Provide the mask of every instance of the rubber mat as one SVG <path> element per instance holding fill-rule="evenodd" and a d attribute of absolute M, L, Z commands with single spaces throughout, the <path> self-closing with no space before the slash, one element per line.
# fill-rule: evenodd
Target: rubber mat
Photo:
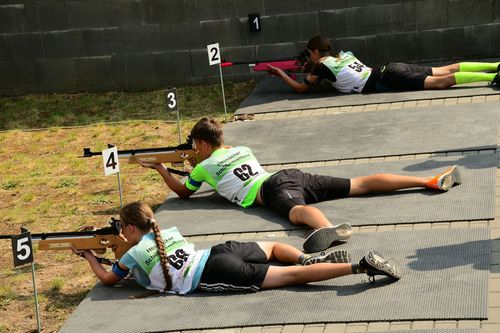
<path fill-rule="evenodd" d="M 486 148 L 496 148 L 497 140 L 497 115 L 500 110 L 500 103 L 485 103 L 481 104 L 473 104 L 385 111 L 330 115 L 319 117 L 280 119 L 265 121 L 233 122 L 224 127 L 225 144 L 234 146 L 241 145 L 250 147 L 262 164 L 271 164 L 305 162 L 395 155 Z"/>
<path fill-rule="evenodd" d="M 487 303 L 490 250 L 489 230 L 485 228 L 431 230 L 357 234 L 341 248 L 349 250 L 356 261 L 369 250 L 374 249 L 398 261 L 402 268 L 402 279 L 394 283 L 385 277 L 377 277 L 375 284 L 368 284 L 366 274 L 353 275 L 307 285 L 260 291 L 256 293 L 214 293 L 196 292 L 188 296 L 167 295 L 138 299 L 127 299 L 132 295 L 137 295 L 145 291 L 132 286 L 132 281 L 116 287 L 105 287 L 98 283 L 90 292 L 63 326 L 60 332 L 147 332 L 272 325 L 345 322 L 396 321 L 406 320 L 485 319 L 487 315 Z M 282 240 L 296 246 L 301 244 L 302 239 L 293 237 Z"/>
<path fill-rule="evenodd" d="M 384 92 L 364 94 L 346 94 L 340 93 L 328 85 L 322 85 L 318 88 L 304 94 L 296 93 L 279 78 L 275 77 L 264 77 L 257 85 L 251 93 L 241 104 L 235 113 L 236 115 L 265 113 L 312 109 L 329 107 L 350 106 L 385 103 L 390 103 L 445 98 L 479 96 L 500 94 L 500 89 L 495 86 L 490 86 L 486 83 L 478 83 L 458 86 L 443 90 L 434 90 L 403 92 Z"/>
<path fill-rule="evenodd" d="M 491 154 L 457 156 L 451 157 L 335 166 L 331 167 L 303 168 L 305 172 L 348 178 L 377 173 L 391 173 L 420 176 L 428 176 L 438 174 L 451 165 L 458 164 L 462 175 L 462 184 L 454 187 L 446 193 L 422 189 L 401 190 L 390 194 L 369 195 L 322 202 L 314 205 L 322 210 L 333 224 L 348 222 L 355 226 L 391 224 L 493 219 L 495 215 L 495 184 L 496 154 Z M 188 200 L 180 199 L 173 195 L 162 204 L 156 212 L 156 219 L 163 228 L 176 224 L 184 235 L 197 235 L 301 229 L 303 227 L 292 224 L 269 209 L 261 207 L 241 208 L 229 202 L 211 190 L 205 183 L 200 190 Z"/>

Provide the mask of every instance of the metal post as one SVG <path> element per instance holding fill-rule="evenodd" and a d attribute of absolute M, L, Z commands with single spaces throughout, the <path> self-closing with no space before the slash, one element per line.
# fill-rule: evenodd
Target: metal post
<path fill-rule="evenodd" d="M 32 270 L 32 278 L 34 294 L 35 304 L 36 313 L 37 321 L 37 325 L 38 333 L 40 333 L 42 332 L 41 327 L 41 322 L 40 318 L 39 309 L 38 299 L 36 286 L 35 277 L 35 265 L 34 260 L 31 264 Z"/>
<path fill-rule="evenodd" d="M 179 111 L 177 108 L 176 112 L 177 116 L 177 124 L 178 134 L 179 144 L 182 144 L 181 134 L 180 121 Z"/>
<path fill-rule="evenodd" d="M 118 185 L 119 189 L 120 201 L 120 208 L 124 207 L 123 206 L 123 203 L 122 192 L 120 176 L 120 172 L 117 172 Z"/>
<path fill-rule="evenodd" d="M 218 65 L 219 67 L 220 79 L 221 83 L 222 93 L 224 108 L 225 123 L 229 122 L 228 121 L 227 118 L 227 114 L 226 105 L 225 96 L 223 80 L 221 65 L 220 61 Z"/>

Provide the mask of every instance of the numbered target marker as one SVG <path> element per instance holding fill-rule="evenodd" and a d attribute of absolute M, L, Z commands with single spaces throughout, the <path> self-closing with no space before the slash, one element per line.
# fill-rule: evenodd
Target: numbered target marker
<path fill-rule="evenodd" d="M 261 27 L 260 14 L 249 14 L 248 17 L 249 21 L 250 31 L 255 32 L 259 32 L 261 31 Z"/>
<path fill-rule="evenodd" d="M 114 173 L 119 173 L 119 163 L 118 156 L 117 147 L 113 147 L 102 151 L 103 160 L 104 166 L 104 172 L 106 176 L 109 175 L 116 174 Z"/>
<path fill-rule="evenodd" d="M 174 87 L 175 88 L 170 88 L 166 90 L 165 89 L 166 107 L 166 111 L 169 112 L 173 111 L 177 111 L 178 109 L 177 97 L 176 88 Z"/>
<path fill-rule="evenodd" d="M 219 43 L 215 43 L 213 44 L 207 45 L 207 47 L 209 62 L 210 66 L 221 63 L 221 60 L 219 47 Z"/>
<path fill-rule="evenodd" d="M 30 232 L 24 232 L 11 238 L 12 244 L 13 253 L 14 261 L 14 267 L 22 265 L 33 262 L 33 256 L 31 236 Z"/>

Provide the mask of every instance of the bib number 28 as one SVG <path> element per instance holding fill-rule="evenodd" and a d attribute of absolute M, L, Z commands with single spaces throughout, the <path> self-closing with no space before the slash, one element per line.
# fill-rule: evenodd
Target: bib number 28
<path fill-rule="evenodd" d="M 236 176 L 243 181 L 245 181 L 258 174 L 258 172 L 254 172 L 251 167 L 251 166 L 247 164 L 244 164 L 240 166 L 242 167 L 235 168 L 233 171 L 234 175 Z"/>

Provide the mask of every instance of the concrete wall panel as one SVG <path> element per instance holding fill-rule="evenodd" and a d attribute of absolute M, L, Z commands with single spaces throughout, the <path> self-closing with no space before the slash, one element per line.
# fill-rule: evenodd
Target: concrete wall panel
<path fill-rule="evenodd" d="M 78 1 L 66 1 L 66 10 L 68 18 L 68 21 L 70 28 L 92 28 L 107 27 L 107 19 L 106 15 L 105 8 L 101 0 L 80 0 Z"/>
<path fill-rule="evenodd" d="M 304 0 L 18 0 L 0 0 L 0 60 L 4 69 L 10 62 L 31 63 L 37 80 L 20 80 L 22 68 L 16 65 L 8 69 L 13 82 L 12 94 L 24 91 L 70 91 L 74 89 L 92 90 L 91 77 L 95 77 L 95 90 L 116 89 L 145 89 L 173 82 L 195 83 L 218 82 L 218 67 L 208 67 L 206 44 L 219 42 L 223 55 L 241 61 L 288 58 L 298 54 L 312 35 L 323 34 L 333 39 L 335 49 L 352 50 L 366 65 L 375 65 L 387 61 L 430 62 L 500 56 L 500 0 Z M 224 74 L 227 79 L 237 80 L 260 76 L 244 66 L 226 68 Z M 256 33 L 249 31 L 248 15 L 252 13 L 260 13 L 262 30 Z M 64 77 L 57 79 L 61 72 L 65 72 Z M 4 86 L 0 93 L 7 93 Z M 145 71 L 139 75 L 141 68 Z"/>
<path fill-rule="evenodd" d="M 81 30 L 67 30 L 65 31 L 61 31 L 47 32 L 43 34 L 43 38 L 45 47 L 46 57 L 52 59 L 77 57 L 85 54 L 84 41 L 82 35 Z"/>
<path fill-rule="evenodd" d="M 17 34 L 8 34 L 0 35 L 1 44 L 0 45 L 0 60 L 13 60 L 38 58 L 42 58 L 44 55 L 42 37 L 40 33 L 21 33 Z"/>

